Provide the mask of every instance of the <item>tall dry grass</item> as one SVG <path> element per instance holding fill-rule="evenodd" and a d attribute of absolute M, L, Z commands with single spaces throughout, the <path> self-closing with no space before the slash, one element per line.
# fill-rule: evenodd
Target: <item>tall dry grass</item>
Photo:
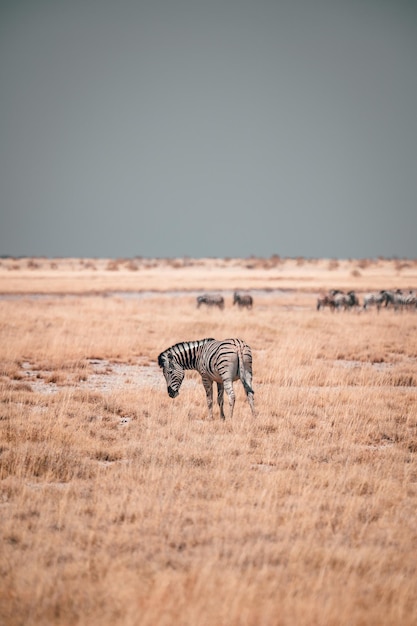
<path fill-rule="evenodd" d="M 194 297 L 161 295 L 137 300 L 119 297 L 24 298 L 0 301 L 0 530 L 0 622 L 10 626 L 38 624 L 69 625 L 288 625 L 415 624 L 417 620 L 416 590 L 417 410 L 417 313 L 335 313 L 315 310 L 315 300 L 293 293 L 295 305 L 272 294 L 256 301 L 253 311 L 234 311 L 229 298 L 224 311 L 196 310 Z M 170 400 L 155 360 L 160 351 L 180 340 L 207 337 L 242 336 L 253 348 L 256 419 L 252 418 L 240 383 L 234 383 L 237 394 L 234 420 L 207 420 L 204 390 L 197 374 L 188 373 L 178 398 Z"/>

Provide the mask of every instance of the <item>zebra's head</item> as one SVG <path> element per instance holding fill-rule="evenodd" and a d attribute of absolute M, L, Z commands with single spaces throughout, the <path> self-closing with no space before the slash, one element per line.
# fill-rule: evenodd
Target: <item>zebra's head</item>
<path fill-rule="evenodd" d="M 184 378 L 184 370 L 175 358 L 170 350 L 167 350 L 159 355 L 158 360 L 159 366 L 163 369 L 163 373 L 167 384 L 167 391 L 170 397 L 174 398 L 179 394 L 179 390 Z"/>

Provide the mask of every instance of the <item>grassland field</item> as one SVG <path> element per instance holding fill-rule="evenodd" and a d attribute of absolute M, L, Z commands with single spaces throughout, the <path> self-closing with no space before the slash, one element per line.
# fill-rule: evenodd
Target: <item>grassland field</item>
<path fill-rule="evenodd" d="M 271 259 L 0 259 L 0 623 L 9 626 L 137 626 L 370 626 L 411 626 L 417 624 L 417 310 L 316 311 L 317 294 L 332 289 L 355 290 L 359 296 L 382 289 L 417 290 L 417 261 L 390 259 Z M 256 415 L 253 419 L 240 382 L 235 382 L 236 402 L 233 419 L 220 420 L 217 405 L 214 420 L 208 420 L 205 393 L 198 373 L 188 371 L 178 398 L 170 400 L 156 356 L 175 342 L 206 337 L 243 337 L 252 348 Z M 224 311 L 196 306 L 196 293 L 221 292 L 227 301 Z M 234 289 L 249 291 L 255 297 L 252 311 L 231 306 Z"/>

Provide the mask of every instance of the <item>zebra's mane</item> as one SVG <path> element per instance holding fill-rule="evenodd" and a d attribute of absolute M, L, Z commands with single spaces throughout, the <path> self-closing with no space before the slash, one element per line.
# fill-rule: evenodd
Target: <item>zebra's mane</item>
<path fill-rule="evenodd" d="M 194 360 L 200 348 L 210 342 L 215 341 L 215 338 L 204 338 L 206 339 L 188 341 L 180 342 L 167 349 L 159 355 L 158 360 L 159 367 L 164 367 L 164 362 L 169 355 L 175 358 L 176 361 L 184 365 L 183 357 L 186 358 L 192 356 Z"/>

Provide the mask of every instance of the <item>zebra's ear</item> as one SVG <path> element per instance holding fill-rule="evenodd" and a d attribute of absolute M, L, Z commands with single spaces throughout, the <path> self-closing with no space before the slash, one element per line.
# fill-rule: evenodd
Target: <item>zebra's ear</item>
<path fill-rule="evenodd" d="M 158 357 L 158 363 L 159 367 L 163 368 L 164 366 L 163 357 L 164 353 L 161 353 Z"/>

